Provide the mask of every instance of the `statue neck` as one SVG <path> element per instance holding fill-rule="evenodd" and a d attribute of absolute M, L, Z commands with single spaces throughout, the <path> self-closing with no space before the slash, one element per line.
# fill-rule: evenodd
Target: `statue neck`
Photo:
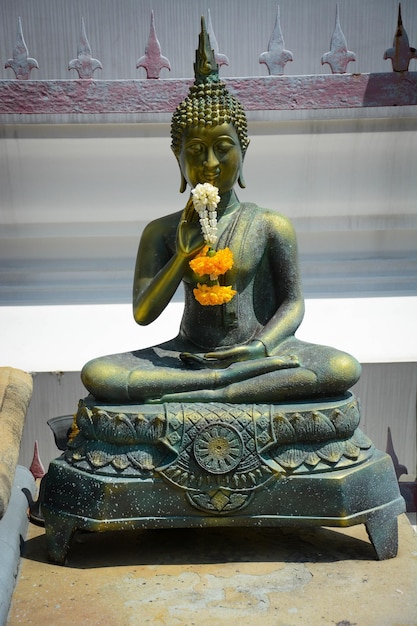
<path fill-rule="evenodd" d="M 219 219 L 224 216 L 228 215 L 234 212 L 240 205 L 240 203 L 234 190 L 235 189 L 231 189 L 231 190 L 222 195 L 219 203 L 217 209 Z"/>

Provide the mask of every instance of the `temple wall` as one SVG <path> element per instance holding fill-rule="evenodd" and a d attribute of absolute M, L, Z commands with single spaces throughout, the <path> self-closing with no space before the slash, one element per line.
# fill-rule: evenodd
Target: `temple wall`
<path fill-rule="evenodd" d="M 75 72 L 68 72 L 68 62 L 76 56 L 82 16 L 84 21 L 93 56 L 101 61 L 103 68 L 97 72 L 100 79 L 142 78 L 146 76 L 144 69 L 136 69 L 136 62 L 143 54 L 148 39 L 151 9 L 154 11 L 156 30 L 163 55 L 169 58 L 172 71 L 163 70 L 161 78 L 190 77 L 196 44 L 194 33 L 198 32 L 201 15 L 206 16 L 209 9 L 220 52 L 228 56 L 229 66 L 222 66 L 222 76 L 254 76 L 267 74 L 267 67 L 258 63 L 259 55 L 266 50 L 274 26 L 278 3 L 280 7 L 280 21 L 286 49 L 291 50 L 295 59 L 286 65 L 285 74 L 295 75 L 329 73 L 329 66 L 321 66 L 321 58 L 329 49 L 335 22 L 336 0 L 262 0 L 258 3 L 251 0 L 154 0 L 125 0 L 121 3 L 116 0 L 56 0 L 2 0 L 2 18 L 0 24 L 0 50 L 4 59 L 9 59 L 14 44 L 18 17 L 22 19 L 23 29 L 30 56 L 36 58 L 40 66 L 33 79 L 62 79 L 75 77 Z M 338 0 L 341 26 L 347 41 L 348 49 L 356 53 L 356 61 L 348 65 L 348 71 L 357 73 L 391 71 L 390 62 L 383 59 L 384 51 L 392 45 L 398 13 L 398 0 Z M 417 8 L 414 0 L 401 0 L 402 16 L 411 44 L 415 47 Z M 0 78 L 9 78 L 14 74 L 0 63 Z M 416 60 L 411 68 L 415 71 Z"/>

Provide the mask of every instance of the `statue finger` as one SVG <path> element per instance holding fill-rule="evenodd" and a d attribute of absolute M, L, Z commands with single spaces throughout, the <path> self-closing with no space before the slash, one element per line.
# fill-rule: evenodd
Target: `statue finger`
<path fill-rule="evenodd" d="M 199 355 L 187 352 L 184 352 L 179 355 L 181 360 L 188 366 L 200 366 L 205 365 L 205 361 L 203 357 Z"/>

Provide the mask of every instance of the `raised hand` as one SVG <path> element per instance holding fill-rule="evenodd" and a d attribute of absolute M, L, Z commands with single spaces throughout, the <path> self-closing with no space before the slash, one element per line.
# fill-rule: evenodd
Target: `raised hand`
<path fill-rule="evenodd" d="M 194 256 L 203 248 L 205 244 L 201 230 L 198 215 L 194 208 L 192 199 L 190 198 L 182 213 L 177 230 L 177 238 L 176 243 L 177 249 L 177 253 L 190 258 Z"/>

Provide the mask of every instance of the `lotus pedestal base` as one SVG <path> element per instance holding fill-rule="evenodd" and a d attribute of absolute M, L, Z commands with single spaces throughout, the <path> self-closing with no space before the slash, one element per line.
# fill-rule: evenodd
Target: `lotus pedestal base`
<path fill-rule="evenodd" d="M 48 556 L 53 562 L 64 563 L 75 530 L 98 531 L 167 528 L 194 528 L 230 526 L 263 527 L 296 526 L 323 526 L 346 527 L 364 523 L 378 559 L 396 557 L 398 545 L 397 516 L 405 511 L 404 501 L 400 494 L 391 458 L 373 447 L 369 439 L 357 428 L 359 412 L 356 400 L 350 393 L 346 398 L 331 401 L 282 405 L 170 404 L 163 405 L 105 406 L 90 398 L 80 402 L 76 425 L 63 456 L 52 461 L 45 479 L 42 512 L 45 522 Z"/>

